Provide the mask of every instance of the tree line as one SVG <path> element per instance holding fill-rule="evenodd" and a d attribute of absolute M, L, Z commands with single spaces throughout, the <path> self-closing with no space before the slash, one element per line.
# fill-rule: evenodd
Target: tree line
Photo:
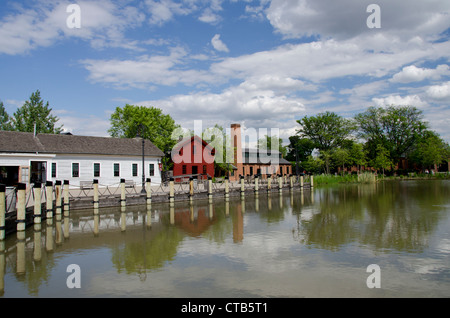
<path fill-rule="evenodd" d="M 296 121 L 299 125 L 296 135 L 289 137 L 289 145 L 283 147 L 281 138 L 277 136 L 265 136 L 258 140 L 257 145 L 258 149 L 270 149 L 272 144 L 277 144 L 284 158 L 292 162 L 295 170 L 329 174 L 339 170 L 344 171 L 346 167 L 352 166 L 360 170 L 364 167 L 370 167 L 384 173 L 386 169 L 394 171 L 402 159 L 407 159 L 409 165 L 422 170 L 430 168 L 437 171 L 439 165 L 450 158 L 450 146 L 434 131 L 430 130 L 429 125 L 424 119 L 423 112 L 412 106 L 389 106 L 385 107 L 371 107 L 349 119 L 328 111 L 312 116 L 306 116 Z M 170 115 L 163 113 L 161 109 L 154 107 L 127 105 L 123 107 L 116 107 L 110 118 L 111 128 L 107 131 L 112 137 L 133 138 L 139 136 L 151 141 L 166 154 L 163 164 L 166 169 L 170 168 L 170 152 L 177 141 L 173 136 L 180 127 Z M 0 130 L 10 130 L 43 133 L 62 133 L 63 126 L 57 126 L 59 118 L 53 114 L 48 102 L 43 102 L 38 89 L 12 116 L 8 115 L 2 102 L 0 100 Z M 213 128 L 218 131 L 224 148 L 227 144 L 225 130 L 217 125 Z M 219 169 L 226 170 L 230 169 L 228 158 L 223 157 L 218 162 Z M 206 129 L 202 136 L 207 142 L 213 142 L 212 138 L 218 138 L 217 133 L 213 134 Z M 225 156 L 228 151 L 216 149 L 216 155 Z"/>
<path fill-rule="evenodd" d="M 344 118 L 332 112 L 327 111 L 314 116 L 306 116 L 296 122 L 300 125 L 296 135 L 290 137 L 289 153 L 287 159 L 295 162 L 299 162 L 300 168 L 311 172 L 328 174 L 339 170 L 344 171 L 346 166 L 354 166 L 359 170 L 363 167 L 370 167 L 381 172 L 399 170 L 401 160 L 407 159 L 409 169 L 424 170 L 429 168 L 437 171 L 439 165 L 450 158 L 450 146 L 436 132 L 429 129 L 429 125 L 424 119 L 423 112 L 415 107 L 411 106 L 389 106 L 385 107 L 371 107 L 349 119 Z"/>

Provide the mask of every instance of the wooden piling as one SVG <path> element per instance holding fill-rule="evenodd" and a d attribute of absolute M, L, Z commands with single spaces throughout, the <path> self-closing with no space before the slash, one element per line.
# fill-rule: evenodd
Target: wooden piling
<path fill-rule="evenodd" d="M 174 178 L 172 177 L 170 177 L 169 182 L 169 202 L 172 203 L 174 202 Z"/>
<path fill-rule="evenodd" d="M 34 212 L 33 216 L 35 225 L 36 224 L 40 224 L 41 222 L 42 211 L 41 204 L 41 200 L 42 190 L 41 188 L 42 186 L 40 182 L 36 182 L 33 187 L 34 199 Z"/>
<path fill-rule="evenodd" d="M 254 179 L 254 192 L 257 193 L 258 193 L 259 189 L 259 183 L 258 185 L 259 181 L 258 183 L 259 179 L 257 174 Z"/>
<path fill-rule="evenodd" d="M 46 215 L 47 219 L 49 219 L 53 218 L 53 185 L 52 181 L 46 181 L 46 190 L 45 188 L 46 194 Z"/>
<path fill-rule="evenodd" d="M 314 178 L 312 174 L 310 177 L 310 187 L 313 188 L 314 186 L 314 182 L 313 178 Z"/>
<path fill-rule="evenodd" d="M 272 178 L 269 174 L 268 178 L 267 183 L 268 181 L 267 186 L 267 192 L 270 192 L 271 190 L 271 186 Z"/>
<path fill-rule="evenodd" d="M 208 177 L 208 199 L 211 200 L 212 198 L 212 179 L 209 175 Z"/>
<path fill-rule="evenodd" d="M 17 214 L 16 219 L 17 227 L 16 225 L 17 231 L 18 232 L 23 231 L 25 230 L 25 226 L 26 200 L 26 184 L 22 183 L 19 183 L 17 187 Z"/>
<path fill-rule="evenodd" d="M 300 176 L 300 187 L 303 191 L 304 183 L 304 177 L 302 176 Z"/>
<path fill-rule="evenodd" d="M 62 196 L 61 185 L 61 181 L 57 180 L 56 182 L 55 180 L 55 201 L 56 215 L 59 216 L 61 215 L 62 209 Z"/>
<path fill-rule="evenodd" d="M 283 181 L 282 177 L 283 179 L 282 175 L 279 175 L 278 179 L 279 187 L 279 191 L 281 194 L 283 186 Z"/>
<path fill-rule="evenodd" d="M 240 190 L 241 196 L 244 196 L 245 194 L 245 187 L 244 180 L 244 176 L 241 176 L 240 179 L 241 184 L 241 188 Z"/>
<path fill-rule="evenodd" d="M 121 197 L 120 202 L 122 207 L 125 207 L 126 205 L 126 198 L 125 183 L 125 179 L 121 179 L 120 182 L 121 193 Z"/>
<path fill-rule="evenodd" d="M 98 185 L 98 181 L 99 180 L 95 179 L 93 181 L 93 190 L 94 192 L 93 197 L 94 215 L 96 211 L 97 212 L 98 212 L 99 204 L 99 198 Z"/>
<path fill-rule="evenodd" d="M 227 176 L 225 176 L 225 198 L 229 198 L 229 177 Z"/>
<path fill-rule="evenodd" d="M 63 187 L 63 194 L 64 216 L 69 216 L 70 205 L 69 198 L 69 180 L 64 180 Z"/>
<path fill-rule="evenodd" d="M 5 224 L 6 206 L 6 187 L 4 184 L 0 184 L 0 241 L 4 240 L 5 238 Z"/>
<path fill-rule="evenodd" d="M 151 204 L 152 199 L 151 186 L 151 178 L 148 178 L 147 177 L 145 186 L 146 190 L 146 203 L 147 205 Z"/>
<path fill-rule="evenodd" d="M 290 184 L 289 185 L 290 189 L 293 189 L 294 185 L 293 181 L 293 177 L 291 174 L 289 177 Z"/>
<path fill-rule="evenodd" d="M 189 200 L 192 204 L 193 201 L 194 195 L 194 180 L 192 176 L 189 179 Z"/>

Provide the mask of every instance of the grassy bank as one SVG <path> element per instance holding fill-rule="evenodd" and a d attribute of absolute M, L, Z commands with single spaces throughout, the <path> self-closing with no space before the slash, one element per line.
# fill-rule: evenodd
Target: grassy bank
<path fill-rule="evenodd" d="M 381 175 L 376 176 L 375 174 L 371 173 L 362 173 L 358 175 L 353 174 L 337 175 L 330 175 L 324 174 L 318 175 L 314 175 L 314 184 L 317 185 L 333 184 L 348 183 L 374 183 L 380 180 L 422 180 L 445 179 L 450 179 L 450 174 L 446 173 L 430 174 L 423 174 L 411 173 L 406 176 L 401 175 L 399 176 L 386 176 L 384 177 Z"/>

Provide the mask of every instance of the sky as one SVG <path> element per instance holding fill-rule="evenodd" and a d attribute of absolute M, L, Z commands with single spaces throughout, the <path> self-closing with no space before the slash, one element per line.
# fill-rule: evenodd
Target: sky
<path fill-rule="evenodd" d="M 36 90 L 40 90 L 42 99 L 48 102 L 65 130 L 80 135 L 107 136 L 111 115 L 116 108 L 128 104 L 160 108 L 184 128 L 192 129 L 195 121 L 201 120 L 203 129 L 218 124 L 226 129 L 233 123 L 240 123 L 243 128 L 264 132 L 277 131 L 284 142 L 300 128 L 296 120 L 330 110 L 348 119 L 372 106 L 411 105 L 421 109 L 431 128 L 450 143 L 450 0 L 201 0 L 147 0 L 143 1 L 121 0 L 51 0 L 17 1 L 1 0 L 0 7 L 0 98 L 9 114 L 13 114 Z"/>

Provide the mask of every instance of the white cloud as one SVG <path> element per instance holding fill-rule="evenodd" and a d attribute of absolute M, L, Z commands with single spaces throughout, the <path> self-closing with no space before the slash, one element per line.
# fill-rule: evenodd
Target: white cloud
<path fill-rule="evenodd" d="M 426 94 L 431 98 L 435 100 L 445 101 L 445 100 L 449 101 L 450 99 L 450 81 L 446 82 L 441 85 L 435 85 L 431 86 L 427 89 Z"/>
<path fill-rule="evenodd" d="M 391 81 L 393 82 L 406 83 L 422 81 L 426 79 L 438 79 L 442 77 L 440 76 L 450 75 L 450 69 L 448 65 L 444 64 L 443 65 L 439 65 L 434 69 L 419 68 L 414 65 L 407 66 L 403 68 L 401 72 L 397 73 L 392 77 Z"/>
<path fill-rule="evenodd" d="M 407 105 L 414 106 L 420 108 L 422 108 L 429 105 L 427 102 L 422 100 L 420 96 L 416 95 L 408 95 L 403 97 L 398 95 L 392 95 L 382 98 L 373 98 L 372 100 L 376 106 L 380 107 L 392 105 Z"/>
<path fill-rule="evenodd" d="M 218 51 L 225 52 L 229 52 L 229 50 L 227 46 L 220 40 L 220 36 L 219 34 L 215 34 L 213 38 L 211 39 L 211 43 L 216 50 Z"/>

